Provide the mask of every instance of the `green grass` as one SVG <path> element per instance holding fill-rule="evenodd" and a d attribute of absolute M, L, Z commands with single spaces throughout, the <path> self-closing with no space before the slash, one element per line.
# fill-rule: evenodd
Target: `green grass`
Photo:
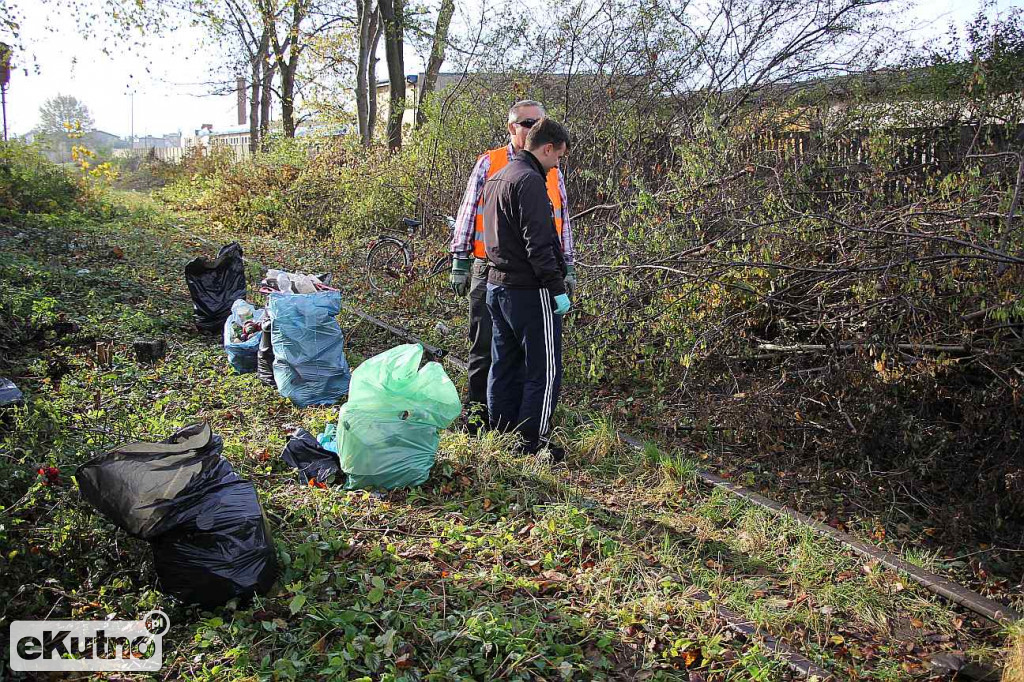
<path fill-rule="evenodd" d="M 133 616 L 159 606 L 172 616 L 163 674 L 189 679 L 383 679 L 387 680 L 538 679 L 660 679 L 783 680 L 790 674 L 755 642 L 740 641 L 696 592 L 702 590 L 845 679 L 916 679 L 931 653 L 960 648 L 994 660 L 1003 641 L 897 575 L 862 563 L 805 528 L 698 483 L 694 453 L 631 449 L 619 441 L 610 417 L 562 409 L 559 436 L 570 451 L 567 466 L 515 455 L 509 438 L 491 434 L 475 439 L 456 429 L 443 434 L 435 472 L 424 487 L 384 494 L 301 487 L 279 457 L 288 424 L 317 431 L 336 417 L 336 408 L 298 409 L 250 376 L 232 375 L 217 340 L 195 334 L 181 268 L 190 257 L 216 249 L 177 228 L 184 220 L 129 194 L 104 215 L 26 216 L 0 228 L 0 307 L 7 323 L 0 340 L 3 368 L 27 392 L 28 404 L 5 414 L 0 446 L 0 628 L 16 618 Z M 71 477 L 76 465 L 126 439 L 157 439 L 195 421 L 208 421 L 225 442 L 224 454 L 242 476 L 254 482 L 273 530 L 284 573 L 270 594 L 208 612 L 174 603 L 156 590 L 148 546 L 115 529 L 81 500 Z M 246 253 L 268 263 L 315 270 L 330 249 L 349 300 L 365 299 L 355 267 L 359 246 L 330 245 L 309 256 L 316 244 L 242 235 Z M 345 317 L 349 360 L 353 365 L 398 341 Z M 150 366 L 134 361 L 129 343 L 139 335 L 167 338 L 168 359 Z M 35 470 L 44 465 L 61 469 L 59 484 L 45 486 Z M 94 341 L 114 342 L 110 366 L 98 362 Z M 193 220 L 189 227 L 219 244 L 228 237 Z M 61 335 L 54 324 L 77 323 L 79 330 Z"/>

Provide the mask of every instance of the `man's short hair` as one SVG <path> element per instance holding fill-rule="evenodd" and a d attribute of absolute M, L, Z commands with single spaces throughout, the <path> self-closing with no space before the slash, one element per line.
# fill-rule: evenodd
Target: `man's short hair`
<path fill-rule="evenodd" d="M 557 147 L 564 144 L 568 153 L 571 146 L 570 136 L 567 130 L 563 125 L 551 118 L 544 117 L 531 127 L 525 141 L 526 150 L 534 150 L 550 143 Z"/>
<path fill-rule="evenodd" d="M 520 100 L 511 106 L 508 115 L 508 123 L 514 123 L 518 122 L 519 113 L 521 109 L 529 107 L 536 107 L 540 109 L 542 118 L 546 113 L 544 106 L 539 102 L 535 100 Z"/>

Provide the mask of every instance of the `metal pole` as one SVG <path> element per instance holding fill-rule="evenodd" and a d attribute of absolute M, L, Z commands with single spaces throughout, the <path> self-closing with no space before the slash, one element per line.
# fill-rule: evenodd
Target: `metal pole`
<path fill-rule="evenodd" d="M 6 114 L 6 97 L 7 85 L 5 84 L 0 87 L 0 102 L 2 102 L 3 122 L 3 137 L 4 141 L 8 141 L 8 132 Z"/>

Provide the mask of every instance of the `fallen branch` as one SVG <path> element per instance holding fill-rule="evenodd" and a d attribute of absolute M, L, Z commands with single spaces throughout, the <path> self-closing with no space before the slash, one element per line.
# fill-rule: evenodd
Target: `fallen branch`
<path fill-rule="evenodd" d="M 885 345 L 861 341 L 826 345 L 820 344 L 804 344 L 782 345 L 768 343 L 758 344 L 757 349 L 776 353 L 808 353 L 834 351 L 850 352 L 870 346 L 883 346 Z M 901 343 L 895 345 L 899 350 L 908 351 L 924 351 L 940 353 L 968 354 L 972 350 L 965 345 L 948 344 L 921 344 Z"/>

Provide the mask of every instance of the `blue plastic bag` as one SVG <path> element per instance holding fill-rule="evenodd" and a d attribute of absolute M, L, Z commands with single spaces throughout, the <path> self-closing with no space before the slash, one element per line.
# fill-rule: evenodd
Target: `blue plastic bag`
<path fill-rule="evenodd" d="M 250 319 L 261 323 L 265 313 L 265 309 L 257 309 L 249 303 L 242 299 L 236 299 L 232 305 L 230 314 L 225 322 L 223 331 L 224 341 L 224 346 L 229 362 L 237 373 L 247 373 L 256 371 L 257 357 L 262 331 L 253 334 L 247 341 L 231 342 L 231 330 L 232 324 L 242 325 L 243 321 L 239 313 L 246 307 L 252 310 Z"/>
<path fill-rule="evenodd" d="M 272 344 L 274 353 L 273 371 L 279 392 L 300 407 L 318 404 L 333 404 L 348 392 L 351 373 L 345 357 L 343 333 L 336 319 L 341 307 L 340 293 L 332 290 L 310 294 L 271 294 L 268 308 L 273 324 Z"/>

